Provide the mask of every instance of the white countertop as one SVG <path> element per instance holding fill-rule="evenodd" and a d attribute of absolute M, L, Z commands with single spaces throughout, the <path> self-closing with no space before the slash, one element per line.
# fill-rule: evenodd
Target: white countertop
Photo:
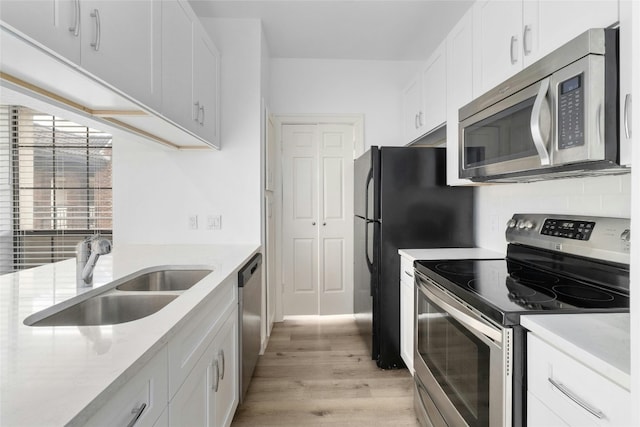
<path fill-rule="evenodd" d="M 521 325 L 545 341 L 630 391 L 630 315 L 622 313 L 614 314 L 570 314 L 548 315 L 526 315 L 521 317 Z"/>
<path fill-rule="evenodd" d="M 504 258 L 505 254 L 482 248 L 436 248 L 434 249 L 399 249 L 398 253 L 412 262 L 418 260 L 460 259 L 497 259 Z"/>
<path fill-rule="evenodd" d="M 75 282 L 75 259 L 0 276 L 0 426 L 57 426 L 78 424 L 97 409 L 144 364 L 154 356 L 177 330 L 176 326 L 216 287 L 241 267 L 259 250 L 259 245 L 141 245 L 124 247 L 115 246 L 112 254 L 100 257 L 94 273 L 94 289 L 142 269 L 158 266 L 184 265 L 212 268 L 213 272 L 158 312 L 142 319 L 116 325 L 98 326 L 31 327 L 23 324 L 24 319 L 34 313 L 93 289 L 77 288 Z"/>

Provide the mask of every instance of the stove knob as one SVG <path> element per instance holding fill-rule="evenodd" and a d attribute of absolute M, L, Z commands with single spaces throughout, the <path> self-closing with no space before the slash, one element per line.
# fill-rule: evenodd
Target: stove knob
<path fill-rule="evenodd" d="M 626 242 L 630 242 L 630 229 L 627 229 L 622 232 L 620 237 L 621 239 L 622 240 Z"/>
<path fill-rule="evenodd" d="M 535 223 L 529 220 L 526 220 L 524 223 L 524 228 L 528 230 L 530 230 L 534 228 L 535 227 Z"/>
<path fill-rule="evenodd" d="M 507 227 L 511 229 L 516 227 L 517 221 L 514 219 L 510 219 L 507 223 Z"/>

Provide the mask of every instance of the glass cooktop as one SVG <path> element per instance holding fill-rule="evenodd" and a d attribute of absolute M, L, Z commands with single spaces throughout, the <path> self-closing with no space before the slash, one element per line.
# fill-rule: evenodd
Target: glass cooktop
<path fill-rule="evenodd" d="M 450 260 L 416 261 L 417 269 L 448 290 L 500 323 L 505 324 L 519 324 L 519 315 L 540 312 L 628 311 L 629 303 L 629 295 L 614 289 L 610 289 L 566 276 L 560 273 L 552 273 L 505 259 L 498 260 Z"/>

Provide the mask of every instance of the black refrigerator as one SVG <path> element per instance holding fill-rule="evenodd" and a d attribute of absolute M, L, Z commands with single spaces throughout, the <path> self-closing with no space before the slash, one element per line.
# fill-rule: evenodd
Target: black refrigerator
<path fill-rule="evenodd" d="M 426 147 L 374 147 L 355 160 L 354 177 L 354 279 L 354 312 L 360 333 L 370 345 L 371 355 L 379 367 L 385 369 L 405 367 L 400 355 L 400 264 L 398 248 L 474 247 L 473 223 L 474 189 L 470 187 L 447 187 L 446 182 L 446 149 Z"/>

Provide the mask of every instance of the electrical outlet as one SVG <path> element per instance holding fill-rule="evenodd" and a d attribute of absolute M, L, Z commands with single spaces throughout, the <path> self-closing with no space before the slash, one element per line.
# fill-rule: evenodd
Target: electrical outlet
<path fill-rule="evenodd" d="M 188 228 L 191 230 L 197 230 L 198 228 L 198 215 L 194 214 L 190 214 L 188 218 Z"/>
<path fill-rule="evenodd" d="M 209 215 L 207 218 L 207 229 L 210 230 L 220 230 L 221 228 L 221 215 Z"/>

